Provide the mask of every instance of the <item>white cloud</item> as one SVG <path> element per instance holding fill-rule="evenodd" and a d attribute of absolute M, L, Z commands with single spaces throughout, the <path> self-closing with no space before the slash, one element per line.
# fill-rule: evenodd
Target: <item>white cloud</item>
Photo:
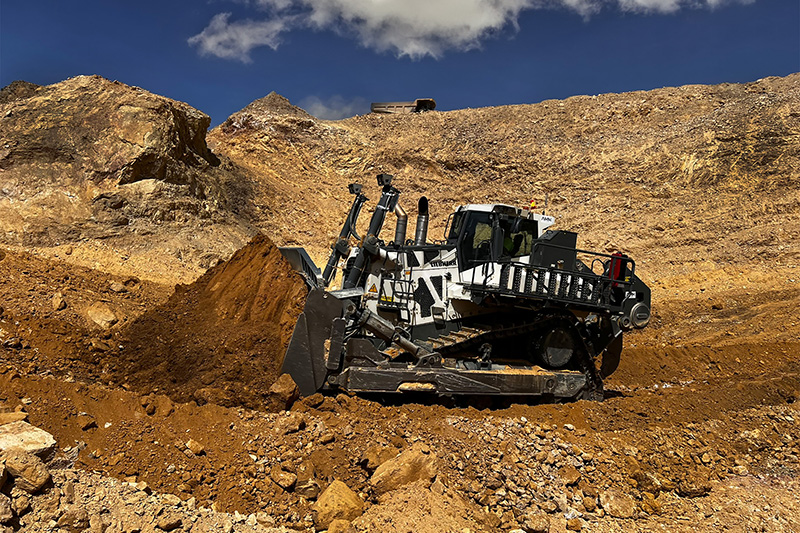
<path fill-rule="evenodd" d="M 323 31 L 333 31 L 343 36 L 354 37 L 364 46 L 375 50 L 418 59 L 426 56 L 439 57 L 449 50 L 463 51 L 478 48 L 483 41 L 504 31 L 517 30 L 520 12 L 533 9 L 567 9 L 587 18 L 607 7 L 639 13 L 672 13 L 684 8 L 716 8 L 733 3 L 749 4 L 756 0 L 403 0 L 251 0 L 238 0 L 246 5 L 255 7 L 266 15 L 262 20 L 230 21 L 230 13 L 217 14 L 201 33 L 189 39 L 190 44 L 197 45 L 202 53 L 247 61 L 252 48 L 265 45 L 277 50 L 283 33 L 300 28 L 311 28 Z"/>
<path fill-rule="evenodd" d="M 280 42 L 280 35 L 291 27 L 291 19 L 286 17 L 279 17 L 260 21 L 246 20 L 230 22 L 230 13 L 220 13 L 212 18 L 211 23 L 200 33 L 188 39 L 189 44 L 198 46 L 202 55 L 214 55 L 221 58 L 230 59 L 236 59 L 246 62 L 250 61 L 249 52 L 254 48 L 261 46 L 267 46 L 276 50 Z"/>
<path fill-rule="evenodd" d="M 712 9 L 722 7 L 727 4 L 739 3 L 740 4 L 751 4 L 756 0 L 615 0 L 623 11 L 628 11 L 648 13 L 673 13 L 683 8 L 707 8 Z"/>
<path fill-rule="evenodd" d="M 310 96 L 305 98 L 299 102 L 299 106 L 315 117 L 327 120 L 336 120 L 351 117 L 357 114 L 364 114 L 370 111 L 369 105 L 365 99 L 361 98 L 353 98 L 347 99 L 338 95 L 325 99 L 315 96 Z"/>

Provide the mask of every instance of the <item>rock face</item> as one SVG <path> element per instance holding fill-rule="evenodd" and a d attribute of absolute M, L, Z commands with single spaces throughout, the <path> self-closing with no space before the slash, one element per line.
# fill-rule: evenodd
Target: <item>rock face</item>
<path fill-rule="evenodd" d="M 205 137 L 210 121 L 208 116 L 184 103 L 161 97 L 140 89 L 94 76 L 79 76 L 44 88 L 18 82 L 6 88 L 0 96 L 0 183 L 0 243 L 47 247 L 88 238 L 117 238 L 151 232 L 160 225 L 174 225 L 174 233 L 180 233 L 181 225 L 217 222 L 237 226 L 238 238 L 234 246 L 243 244 L 244 237 L 251 232 L 231 209 L 241 198 L 236 179 L 207 147 Z"/>

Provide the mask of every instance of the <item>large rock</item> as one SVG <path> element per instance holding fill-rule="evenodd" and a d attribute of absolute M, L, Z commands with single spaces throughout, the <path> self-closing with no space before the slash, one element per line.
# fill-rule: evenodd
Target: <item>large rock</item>
<path fill-rule="evenodd" d="M 314 512 L 314 523 L 317 528 L 322 529 L 326 529 L 336 519 L 352 521 L 363 513 L 364 507 L 364 503 L 362 499 L 345 484 L 338 480 L 334 480 L 320 496 L 313 508 Z"/>
<path fill-rule="evenodd" d="M 432 480 L 437 472 L 436 457 L 423 445 L 416 445 L 406 450 L 394 458 L 385 462 L 378 467 L 370 478 L 370 483 L 377 495 L 391 491 L 418 480 Z"/>
<path fill-rule="evenodd" d="M 291 491 L 295 486 L 298 479 L 296 475 L 290 472 L 283 470 L 279 464 L 274 464 L 271 469 L 270 474 L 270 478 L 285 491 Z"/>
<path fill-rule="evenodd" d="M 29 493 L 34 494 L 40 491 L 50 481 L 51 477 L 47 468 L 41 460 L 33 454 L 19 451 L 8 451 L 3 453 L 3 455 L 8 472 L 14 480 L 15 486 Z"/>
<path fill-rule="evenodd" d="M 284 372 L 269 389 L 269 399 L 270 407 L 275 410 L 288 410 L 299 397 L 300 393 L 298 388 L 292 377 Z"/>
<path fill-rule="evenodd" d="M 299 413 L 290 413 L 288 416 L 281 418 L 275 426 L 275 431 L 280 435 L 285 435 L 298 432 L 306 427 L 306 421 L 304 416 Z"/>
<path fill-rule="evenodd" d="M 89 527 L 90 522 L 88 512 L 83 507 L 73 506 L 66 510 L 58 520 L 57 523 L 61 531 L 64 531 L 70 533 L 81 533 Z"/>
<path fill-rule="evenodd" d="M 188 263 L 197 268 L 208 268 L 209 257 L 224 257 L 243 244 L 252 232 L 243 217 L 249 210 L 241 200 L 245 180 L 240 170 L 222 164 L 208 148 L 205 137 L 211 118 L 189 105 L 97 76 L 79 76 L 43 88 L 23 83 L 0 99 L 0 168 L 3 193 L 0 197 L 0 243 L 51 248 L 54 254 L 71 242 L 82 244 L 97 238 L 116 245 L 112 248 L 129 252 L 98 259 L 101 263 L 119 265 L 120 255 L 129 255 L 143 275 L 153 270 L 152 250 L 162 253 L 158 260 L 170 261 L 166 268 Z M 197 238 L 198 231 L 215 238 Z"/>
<path fill-rule="evenodd" d="M 51 299 L 52 309 L 55 311 L 59 311 L 65 309 L 67 305 L 63 295 L 61 292 L 56 292 Z"/>
<path fill-rule="evenodd" d="M 397 456 L 398 452 L 397 448 L 392 446 L 378 445 L 374 445 L 366 450 L 363 454 L 360 460 L 361 465 L 369 472 L 372 473 L 381 465 Z"/>
<path fill-rule="evenodd" d="M 52 435 L 23 421 L 18 421 L 0 425 L 0 452 L 21 451 L 31 453 L 42 457 L 46 457 L 54 451 L 56 446 L 56 442 Z"/>
<path fill-rule="evenodd" d="M 117 323 L 118 319 L 109 306 L 103 302 L 96 302 L 87 309 L 87 315 L 92 321 L 103 329 L 107 329 Z"/>
<path fill-rule="evenodd" d="M 304 460 L 301 464 L 297 466 L 295 473 L 297 477 L 295 493 L 309 500 L 313 500 L 317 498 L 321 491 L 320 486 L 315 477 L 315 469 L 313 463 L 309 460 Z"/>
<path fill-rule="evenodd" d="M 14 516 L 11 499 L 4 494 L 0 493 L 0 524 L 8 524 L 13 520 Z"/>
<path fill-rule="evenodd" d="M 626 494 L 618 490 L 612 489 L 601 493 L 600 498 L 600 504 L 603 508 L 610 516 L 618 518 L 632 518 L 634 514 L 636 507 L 634 500 Z"/>

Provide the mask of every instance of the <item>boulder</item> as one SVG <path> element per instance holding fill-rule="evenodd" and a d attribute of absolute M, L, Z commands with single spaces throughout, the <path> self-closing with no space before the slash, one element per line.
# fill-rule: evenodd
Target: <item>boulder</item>
<path fill-rule="evenodd" d="M 566 525 L 566 529 L 570 531 L 582 531 L 582 523 L 581 519 L 577 517 L 574 517 L 567 520 Z"/>
<path fill-rule="evenodd" d="M 190 438 L 185 444 L 188 450 L 189 450 L 195 455 L 201 455 L 205 453 L 205 449 L 202 444 Z"/>
<path fill-rule="evenodd" d="M 372 473 L 382 464 L 398 455 L 398 450 L 394 447 L 390 447 L 382 445 L 376 445 L 367 449 L 361 457 L 360 463 L 368 472 Z"/>
<path fill-rule="evenodd" d="M 305 428 L 306 424 L 305 417 L 299 413 L 291 413 L 279 421 L 276 427 L 276 432 L 281 435 L 285 435 L 297 432 Z"/>
<path fill-rule="evenodd" d="M 437 472 L 436 456 L 427 451 L 425 446 L 415 445 L 380 465 L 370 478 L 370 482 L 376 494 L 380 495 L 418 480 L 430 481 L 434 478 Z"/>
<path fill-rule="evenodd" d="M 72 533 L 81 533 L 89 527 L 89 517 L 87 511 L 83 507 L 73 506 L 65 511 L 58 520 L 57 523 L 61 531 Z"/>
<path fill-rule="evenodd" d="M 35 455 L 21 451 L 12 450 L 4 452 L 5 464 L 9 474 L 14 478 L 15 486 L 29 493 L 34 494 L 40 491 L 51 479 L 50 473 L 42 461 Z"/>
<path fill-rule="evenodd" d="M 87 309 L 87 316 L 96 324 L 103 329 L 107 329 L 117 323 L 118 319 L 109 306 L 103 302 L 96 302 Z"/>
<path fill-rule="evenodd" d="M 333 521 L 338 519 L 343 520 L 352 521 L 363 513 L 364 507 L 364 503 L 362 499 L 345 484 L 338 480 L 334 480 L 320 496 L 318 500 L 313 507 L 314 515 L 314 524 L 319 529 L 327 529 Z"/>
<path fill-rule="evenodd" d="M 0 524 L 8 524 L 14 519 L 14 514 L 12 508 L 12 503 L 10 498 L 4 494 L 0 493 Z"/>
<path fill-rule="evenodd" d="M 295 488 L 295 493 L 304 498 L 308 500 L 312 500 L 316 499 L 319 495 L 321 490 L 320 486 L 316 479 L 312 478 L 302 482 L 298 482 Z"/>
<path fill-rule="evenodd" d="M 164 531 L 171 531 L 176 529 L 182 526 L 182 518 L 175 516 L 165 516 L 167 517 L 162 517 L 156 522 L 156 527 Z"/>
<path fill-rule="evenodd" d="M 31 510 L 31 506 L 32 496 L 26 492 L 16 487 L 11 490 L 12 507 L 17 516 L 22 516 Z"/>
<path fill-rule="evenodd" d="M 60 311 L 66 308 L 67 306 L 66 302 L 62 293 L 58 292 L 53 295 L 51 300 L 52 306 L 53 311 Z"/>
<path fill-rule="evenodd" d="M 559 473 L 561 477 L 566 485 L 575 485 L 581 478 L 581 474 L 575 467 L 571 465 L 567 465 L 561 469 Z"/>
<path fill-rule="evenodd" d="M 616 518 L 632 518 L 636 508 L 634 500 L 626 494 L 618 490 L 613 489 L 600 493 L 600 504 L 607 514 Z"/>
<path fill-rule="evenodd" d="M 34 454 L 42 457 L 46 457 L 54 451 L 56 447 L 56 442 L 52 435 L 23 421 L 18 421 L 0 425 L 0 452 L 20 451 Z"/>
<path fill-rule="evenodd" d="M 300 393 L 298 388 L 292 377 L 284 372 L 269 389 L 269 400 L 270 406 L 275 410 L 288 410 L 299 397 Z"/>
<path fill-rule="evenodd" d="M 292 490 L 295 486 L 297 482 L 297 476 L 294 474 L 283 470 L 279 464 L 274 464 L 270 472 L 270 478 L 283 489 L 286 491 Z"/>
<path fill-rule="evenodd" d="M 123 293 L 127 292 L 127 288 L 126 287 L 123 283 L 116 281 L 109 283 L 109 288 L 112 292 L 119 293 Z"/>
<path fill-rule="evenodd" d="M 295 471 L 297 478 L 295 493 L 308 500 L 313 500 L 317 498 L 321 491 L 320 485 L 315 478 L 315 469 L 313 463 L 309 460 L 304 460 L 297 467 Z"/>

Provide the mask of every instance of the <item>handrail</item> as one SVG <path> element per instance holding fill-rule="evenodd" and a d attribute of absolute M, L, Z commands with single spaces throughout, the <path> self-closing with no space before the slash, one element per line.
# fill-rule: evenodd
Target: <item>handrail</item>
<path fill-rule="evenodd" d="M 635 272 L 635 261 L 631 258 L 626 256 L 622 257 L 611 254 L 581 249 L 539 241 L 533 243 L 531 254 L 532 256 L 537 247 L 542 246 L 566 250 L 572 252 L 585 254 L 594 256 L 605 257 L 611 259 L 618 259 L 630 264 L 631 268 L 630 269 L 631 277 Z"/>

